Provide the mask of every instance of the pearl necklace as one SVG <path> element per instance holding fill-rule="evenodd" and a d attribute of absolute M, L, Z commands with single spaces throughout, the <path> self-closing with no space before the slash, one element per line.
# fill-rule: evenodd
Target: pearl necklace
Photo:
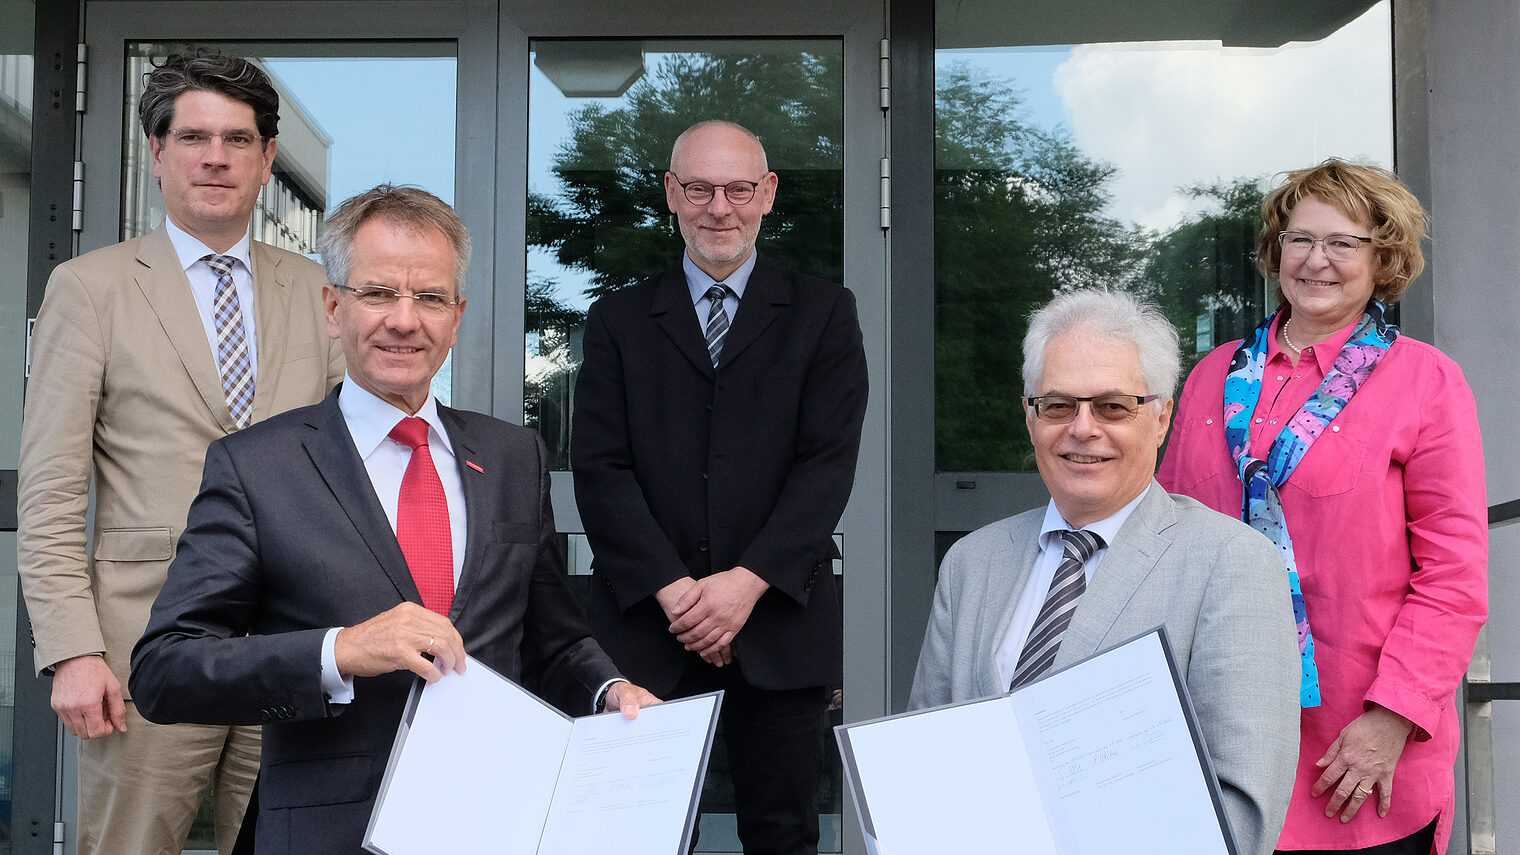
<path fill-rule="evenodd" d="M 1288 330 L 1291 325 L 1291 316 L 1282 326 L 1280 329 L 1284 342 L 1297 354 L 1302 352 L 1302 349 L 1293 342 L 1289 336 Z"/>

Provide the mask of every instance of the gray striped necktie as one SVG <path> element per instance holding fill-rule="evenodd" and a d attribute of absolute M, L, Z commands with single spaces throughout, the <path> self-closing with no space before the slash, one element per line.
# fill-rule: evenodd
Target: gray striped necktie
<path fill-rule="evenodd" d="M 1083 566 L 1103 544 L 1102 538 L 1093 532 L 1068 530 L 1060 533 L 1065 545 L 1063 557 L 1052 579 L 1045 601 L 1040 610 L 1019 658 L 1010 687 L 1010 691 L 1035 680 L 1051 667 L 1086 584 Z"/>
<path fill-rule="evenodd" d="M 711 303 L 705 329 L 705 337 L 708 351 L 714 368 L 718 367 L 724 337 L 729 327 L 729 319 L 723 303 L 728 290 L 724 283 L 718 283 L 709 288 L 705 296 Z"/>
<path fill-rule="evenodd" d="M 235 258 L 211 253 L 203 258 L 218 277 L 213 302 L 218 368 L 229 409 L 239 428 L 247 427 L 250 421 L 255 388 L 255 380 L 251 366 L 250 347 L 243 315 L 231 273 Z"/>

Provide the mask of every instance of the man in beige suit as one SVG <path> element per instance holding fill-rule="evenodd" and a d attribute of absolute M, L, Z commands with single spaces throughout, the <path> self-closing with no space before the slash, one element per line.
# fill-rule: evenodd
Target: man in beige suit
<path fill-rule="evenodd" d="M 278 97 L 264 73 L 242 59 L 198 53 L 174 56 L 148 75 L 139 110 L 169 217 L 155 232 L 62 263 L 52 274 L 36 324 L 21 444 L 18 555 L 22 587 L 32 625 L 37 671 L 53 675 L 52 706 L 79 743 L 79 854 L 142 855 L 180 852 L 206 785 L 216 787 L 216 838 L 223 853 L 231 851 L 258 767 L 258 729 L 150 724 L 126 695 L 129 656 L 163 582 L 198 484 L 208 443 L 275 413 L 318 402 L 343 373 L 341 352 L 325 333 L 322 267 L 298 255 L 250 240 L 249 222 L 261 188 L 269 181 L 276 152 Z M 92 544 L 87 553 L 86 510 L 92 475 L 95 490 Z"/>

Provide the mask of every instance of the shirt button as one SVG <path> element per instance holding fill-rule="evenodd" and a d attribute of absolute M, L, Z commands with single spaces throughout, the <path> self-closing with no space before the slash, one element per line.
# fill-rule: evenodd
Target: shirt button
<path fill-rule="evenodd" d="M 1212 418 L 1209 418 L 1205 420 L 1205 423 L 1210 425 L 1214 423 Z"/>
<path fill-rule="evenodd" d="M 1260 424 L 1264 420 L 1261 418 L 1255 418 L 1254 423 Z"/>
<path fill-rule="evenodd" d="M 1339 425 L 1333 425 L 1330 429 L 1334 432 L 1340 432 L 1341 429 Z"/>
<path fill-rule="evenodd" d="M 1286 378 L 1282 375 L 1278 375 L 1276 379 L 1278 380 L 1276 381 L 1282 381 Z"/>
<path fill-rule="evenodd" d="M 1277 423 L 1277 419 L 1273 419 L 1269 421 L 1269 424 L 1275 424 Z"/>

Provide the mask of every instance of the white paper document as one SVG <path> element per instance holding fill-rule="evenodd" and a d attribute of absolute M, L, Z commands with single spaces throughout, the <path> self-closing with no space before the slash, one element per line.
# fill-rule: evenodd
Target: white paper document
<path fill-rule="evenodd" d="M 1004 696 L 836 727 L 846 772 L 870 850 L 877 855 L 937 855 L 944 852 L 1016 852 L 1022 855 L 1107 855 L 1111 853 L 1236 855 L 1216 782 L 1188 700 L 1158 629 Z"/>
<path fill-rule="evenodd" d="M 618 855 L 670 855 L 687 851 L 722 694 L 710 693 L 642 708 L 632 722 L 615 712 L 573 719 L 473 659 L 464 674 L 450 673 L 433 685 L 415 689 L 406 710 L 364 844 L 368 850 L 383 855 L 435 855 L 442 852 L 514 855 L 583 855 L 613 843 Z"/>

